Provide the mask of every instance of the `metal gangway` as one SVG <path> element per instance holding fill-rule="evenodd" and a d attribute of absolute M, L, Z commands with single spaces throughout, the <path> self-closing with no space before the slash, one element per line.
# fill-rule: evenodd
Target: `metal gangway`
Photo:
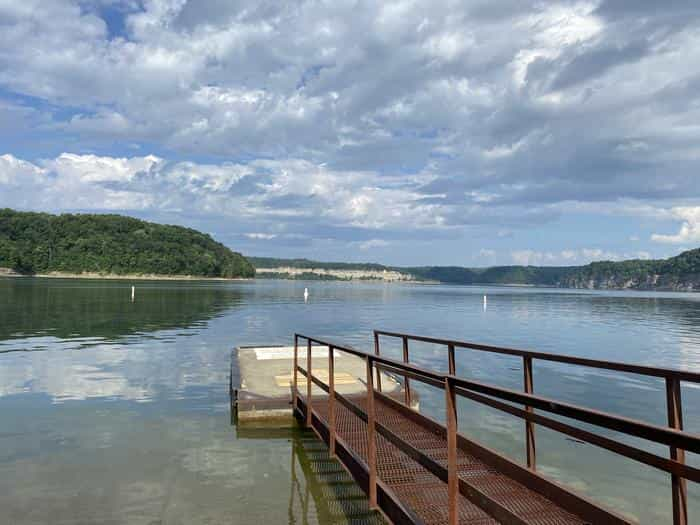
<path fill-rule="evenodd" d="M 374 331 L 374 354 L 323 338 L 295 334 L 292 397 L 294 413 L 328 445 L 331 456 L 338 459 L 369 497 L 370 505 L 394 524 L 488 524 L 543 525 L 566 524 L 632 524 L 636 521 L 544 476 L 537 468 L 535 424 L 670 474 L 674 525 L 689 525 L 686 481 L 700 482 L 700 469 L 685 463 L 685 452 L 700 453 L 700 436 L 683 431 L 681 396 L 681 382 L 700 383 L 698 373 L 507 348 L 393 332 Z M 537 360 L 655 377 L 665 380 L 669 426 L 661 426 L 533 394 L 533 365 Z M 466 398 L 524 420 L 527 464 L 521 464 L 458 432 L 457 398 Z M 456 376 L 455 352 L 461 348 L 522 358 L 523 392 Z M 340 394 L 335 384 L 335 358 L 338 351 L 362 358 L 366 364 L 366 391 L 360 394 Z M 445 391 L 445 425 L 412 408 L 412 382 L 419 382 Z M 443 345 L 447 348 L 448 374 L 409 364 L 409 341 Z M 664 457 L 589 429 L 593 427 L 645 440 L 669 447 L 669 457 Z M 326 384 L 313 374 L 312 346 L 328 347 Z M 382 357 L 379 338 L 398 338 L 402 343 L 403 361 Z M 389 374 L 403 379 L 403 399 L 382 393 L 381 374 Z M 299 391 L 300 375 L 304 376 L 305 392 Z M 300 353 L 305 353 L 306 368 L 300 366 Z"/>

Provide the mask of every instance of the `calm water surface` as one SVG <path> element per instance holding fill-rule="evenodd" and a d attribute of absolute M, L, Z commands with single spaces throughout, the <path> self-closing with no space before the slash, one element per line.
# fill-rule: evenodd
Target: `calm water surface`
<path fill-rule="evenodd" d="M 228 392 L 230 349 L 239 344 L 290 343 L 294 331 L 333 337 L 369 350 L 373 328 L 407 331 L 552 352 L 700 371 L 700 295 L 569 291 L 537 289 L 269 281 L 232 283 L 162 282 L 137 283 L 136 302 L 130 303 L 130 282 L 0 278 L 0 522 L 21 524 L 292 523 L 343 523 L 343 508 L 352 517 L 366 502 L 356 494 L 350 495 L 351 506 L 332 504 L 313 454 L 320 454 L 312 437 L 301 430 L 246 432 L 231 425 Z M 538 467 L 547 474 L 647 523 L 670 523 L 670 483 L 667 475 L 538 428 Z M 535 388 L 538 393 L 664 425 L 665 401 L 662 381 L 555 365 L 536 364 Z M 523 424 L 521 420 L 460 401 L 460 431 L 523 461 Z M 522 375 L 519 360 L 464 351 L 457 354 L 458 374 L 520 389 Z M 683 385 L 685 428 L 700 433 L 700 390 Z M 414 363 L 443 370 L 448 366 L 444 348 L 416 345 L 411 350 Z M 441 419 L 444 408 L 441 392 L 421 389 L 421 410 Z M 690 483 L 690 521 L 700 523 L 700 492 Z M 400 356 L 400 347 L 387 344 L 387 353 Z M 302 299 L 305 285 L 312 294 L 307 305 Z M 642 445 L 661 454 L 667 450 Z M 688 462 L 700 465 L 693 454 Z M 481 300 L 488 293 L 487 308 Z"/>

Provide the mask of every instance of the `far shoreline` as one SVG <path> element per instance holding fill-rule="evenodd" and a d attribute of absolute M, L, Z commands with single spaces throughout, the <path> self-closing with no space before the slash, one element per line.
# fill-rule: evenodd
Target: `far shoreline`
<path fill-rule="evenodd" d="M 466 284 L 431 281 L 410 280 L 384 281 L 377 279 L 308 279 L 277 277 L 238 277 L 234 278 L 185 275 L 148 274 L 105 274 L 97 272 L 74 273 L 70 272 L 55 272 L 31 274 L 22 274 L 7 268 L 0 267 L 0 278 L 18 278 L 27 279 L 36 278 L 59 279 L 113 280 L 118 281 L 181 281 L 242 282 L 268 281 L 274 280 L 316 282 L 320 283 L 333 282 L 378 283 L 397 285 L 442 285 L 466 287 L 479 287 L 530 288 L 552 289 L 566 291 L 605 291 L 620 292 L 624 291 L 644 293 L 645 292 L 698 294 L 700 290 L 696 290 L 664 288 L 602 288 L 570 287 L 516 283 L 509 284 L 503 283 L 474 283 Z"/>
<path fill-rule="evenodd" d="M 250 278 L 238 277 L 234 278 L 187 275 L 145 274 L 117 274 L 93 272 L 76 273 L 70 272 L 54 272 L 30 274 L 24 274 L 12 271 L 5 268 L 0 268 L 0 278 L 4 277 L 9 278 L 39 278 L 62 279 L 82 279 L 105 280 L 132 280 L 155 281 L 251 281 L 255 278 Z"/>

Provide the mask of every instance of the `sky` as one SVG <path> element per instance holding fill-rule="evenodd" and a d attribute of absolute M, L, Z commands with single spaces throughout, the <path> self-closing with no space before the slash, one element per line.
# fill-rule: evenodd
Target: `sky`
<path fill-rule="evenodd" d="M 0 207 L 60 213 L 117 213 L 200 229 L 243 254 L 408 265 L 582 264 L 593 260 L 667 257 L 700 245 L 700 3 L 696 0 L 531 1 L 523 0 L 394 1 L 81 0 L 0 0 Z"/>

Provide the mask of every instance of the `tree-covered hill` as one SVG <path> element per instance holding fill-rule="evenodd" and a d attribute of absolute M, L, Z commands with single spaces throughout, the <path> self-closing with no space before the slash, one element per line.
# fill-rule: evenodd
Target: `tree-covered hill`
<path fill-rule="evenodd" d="M 562 280 L 561 286 L 581 288 L 622 288 L 645 289 L 688 290 L 700 290 L 700 248 L 683 252 L 671 258 L 659 260 L 631 260 L 616 262 L 607 261 L 595 262 L 577 269 Z"/>
<path fill-rule="evenodd" d="M 563 278 L 576 269 L 576 267 L 547 267 L 525 266 L 498 266 L 483 268 L 471 268 L 451 266 L 447 267 L 437 266 L 433 267 L 417 267 L 401 269 L 421 279 L 456 284 L 493 284 L 526 285 L 557 286 Z"/>
<path fill-rule="evenodd" d="M 301 268 L 310 270 L 330 270 L 393 271 L 409 275 L 414 279 L 453 284 L 474 285 L 489 284 L 526 285 L 578 288 L 647 289 L 694 291 L 700 290 L 700 249 L 694 249 L 667 259 L 655 260 L 601 261 L 581 266 L 558 267 L 538 266 L 499 266 L 484 268 L 449 266 L 394 267 L 370 263 L 330 263 L 298 259 L 250 258 L 256 268 Z M 308 272 L 294 278 L 314 278 L 314 274 Z M 329 275 L 323 275 L 323 279 L 329 279 Z"/>
<path fill-rule="evenodd" d="M 122 275 L 129 274 L 184 275 L 208 277 L 254 277 L 254 267 L 241 255 L 232 251 L 206 234 L 185 227 L 157 224 L 119 215 L 73 214 L 54 215 L 43 213 L 20 212 L 2 208 L 0 212 L 0 267 L 10 268 L 18 272 L 28 274 L 55 272 L 77 273 L 90 272 Z"/>

